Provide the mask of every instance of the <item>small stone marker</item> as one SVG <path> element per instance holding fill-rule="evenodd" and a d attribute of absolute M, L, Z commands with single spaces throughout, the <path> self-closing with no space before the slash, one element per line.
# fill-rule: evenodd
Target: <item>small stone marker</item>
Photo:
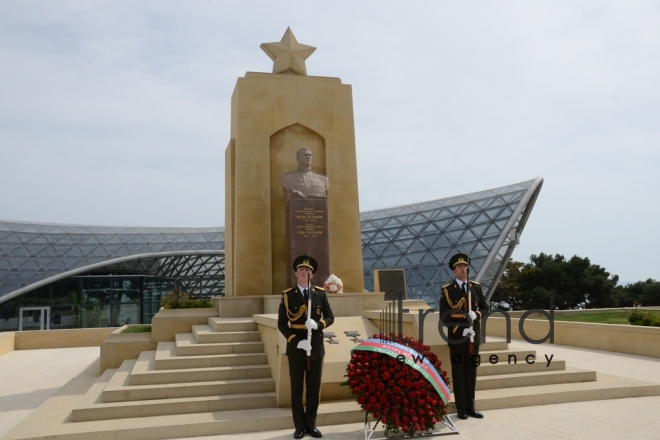
<path fill-rule="evenodd" d="M 407 290 L 405 278 L 405 271 L 402 269 L 381 269 L 377 270 L 374 270 L 374 292 L 384 292 L 385 296 L 384 297 L 385 301 L 389 301 L 398 299 L 400 293 L 403 293 L 403 299 L 407 299 Z"/>

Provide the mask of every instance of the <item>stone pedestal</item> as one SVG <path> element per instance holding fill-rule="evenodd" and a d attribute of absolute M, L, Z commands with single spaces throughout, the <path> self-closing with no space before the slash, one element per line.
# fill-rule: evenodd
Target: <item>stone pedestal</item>
<path fill-rule="evenodd" d="M 330 274 L 328 223 L 327 199 L 290 199 L 287 211 L 287 221 L 288 267 L 292 268 L 293 260 L 301 255 L 310 255 L 318 262 L 318 268 L 311 283 L 321 287 Z M 291 271 L 290 285 L 295 284 L 295 278 Z"/>
<path fill-rule="evenodd" d="M 225 232 L 226 282 L 226 296 L 262 295 L 266 292 L 278 295 L 291 285 L 292 269 L 287 256 L 286 223 L 286 208 L 279 176 L 294 169 L 297 149 L 304 147 L 313 152 L 312 172 L 326 176 L 330 183 L 327 196 L 327 212 L 329 251 L 329 267 L 344 283 L 344 291 L 363 292 L 364 288 L 354 126 L 351 86 L 343 84 L 339 78 L 317 77 L 286 74 L 248 73 L 243 78 L 239 78 L 232 97 L 231 138 L 225 154 L 226 202 Z"/>

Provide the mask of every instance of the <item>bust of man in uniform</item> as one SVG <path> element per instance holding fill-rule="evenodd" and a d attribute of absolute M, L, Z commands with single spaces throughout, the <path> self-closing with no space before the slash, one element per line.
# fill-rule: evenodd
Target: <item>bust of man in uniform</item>
<path fill-rule="evenodd" d="M 285 201 L 287 202 L 292 198 L 327 198 L 326 193 L 329 185 L 327 177 L 311 171 L 312 157 L 312 152 L 306 148 L 302 148 L 297 151 L 296 157 L 299 165 L 298 170 L 282 174 L 280 177 L 280 184 L 283 188 Z"/>

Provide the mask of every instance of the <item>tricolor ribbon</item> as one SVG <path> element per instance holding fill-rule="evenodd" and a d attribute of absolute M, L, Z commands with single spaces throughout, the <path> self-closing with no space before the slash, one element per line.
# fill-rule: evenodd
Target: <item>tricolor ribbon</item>
<path fill-rule="evenodd" d="M 356 346 L 353 350 L 368 351 L 383 354 L 395 358 L 401 355 L 404 356 L 404 363 L 419 372 L 433 387 L 446 405 L 450 395 L 450 391 L 443 379 L 431 362 L 416 351 L 411 348 L 401 344 L 376 338 L 369 338 Z"/>

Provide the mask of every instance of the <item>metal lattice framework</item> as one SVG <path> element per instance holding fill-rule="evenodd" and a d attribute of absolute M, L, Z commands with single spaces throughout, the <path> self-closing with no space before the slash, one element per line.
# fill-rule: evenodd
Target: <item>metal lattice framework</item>
<path fill-rule="evenodd" d="M 490 190 L 437 200 L 361 213 L 361 221 L 365 287 L 373 290 L 373 269 L 397 268 L 405 270 L 409 296 L 413 298 L 422 298 L 431 304 L 436 304 L 440 286 L 453 276 L 446 264 L 453 253 L 462 252 L 471 255 L 471 271 L 482 285 L 489 299 L 518 241 L 540 191 L 544 179 L 540 178 Z M 224 292 L 224 228 L 159 228 L 70 225 L 0 221 L 0 304 L 40 287 L 71 276 L 116 273 L 128 273 L 177 278 L 179 289 L 202 294 Z"/>
<path fill-rule="evenodd" d="M 368 291 L 374 289 L 373 271 L 377 269 L 405 269 L 409 297 L 425 299 L 430 304 L 437 303 L 440 286 L 454 277 L 447 265 L 450 257 L 457 252 L 462 252 L 471 256 L 471 272 L 476 280 L 482 283 L 484 292 L 488 300 L 492 294 L 491 286 L 495 286 L 516 245 L 542 186 L 543 178 L 533 180 L 490 190 L 421 203 L 361 213 L 361 222 L 365 284 Z"/>
<path fill-rule="evenodd" d="M 150 275 L 164 274 L 167 267 L 170 274 L 186 272 L 186 276 L 192 277 L 209 276 L 209 270 L 224 274 L 224 228 L 160 228 L 69 225 L 7 221 L 0 221 L 0 303 L 49 283 L 69 276 L 97 272 L 114 268 L 128 270 L 130 264 L 134 269 Z M 216 258 L 217 268 L 211 269 L 210 256 Z M 181 263 L 181 269 L 175 263 Z"/>

